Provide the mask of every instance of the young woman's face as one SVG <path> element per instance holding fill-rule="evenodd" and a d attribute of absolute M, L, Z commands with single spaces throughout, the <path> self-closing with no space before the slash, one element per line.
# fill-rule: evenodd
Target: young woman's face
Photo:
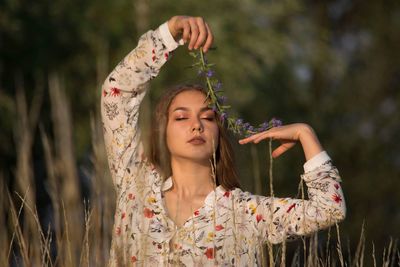
<path fill-rule="evenodd" d="M 214 111 L 208 107 L 208 102 L 206 102 L 206 97 L 202 92 L 194 90 L 180 92 L 172 101 L 168 111 L 168 121 L 166 133 L 167 145 L 172 158 L 181 159 L 188 159 L 201 162 L 208 162 L 212 156 L 215 149 L 218 145 L 218 140 L 219 132 Z"/>

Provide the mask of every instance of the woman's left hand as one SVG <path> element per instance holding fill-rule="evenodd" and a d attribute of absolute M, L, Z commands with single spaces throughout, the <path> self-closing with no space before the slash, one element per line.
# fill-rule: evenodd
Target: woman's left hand
<path fill-rule="evenodd" d="M 180 16 L 175 16 L 168 20 L 168 26 L 171 34 L 175 40 L 182 38 L 185 43 L 189 41 L 188 46 L 189 50 L 201 48 L 202 46 L 203 52 L 207 52 L 211 46 L 214 38 L 211 29 L 202 17 Z"/>
<path fill-rule="evenodd" d="M 294 146 L 298 142 L 302 143 L 301 144 L 307 161 L 314 156 L 322 151 L 323 151 L 322 147 L 313 129 L 309 125 L 302 123 L 294 123 L 296 124 L 291 124 L 272 128 L 266 131 L 259 133 L 253 135 L 243 139 L 239 140 L 240 144 L 254 143 L 256 144 L 263 140 L 269 139 L 278 140 L 281 142 L 281 145 L 272 152 L 272 156 L 275 158 L 280 156 Z"/>

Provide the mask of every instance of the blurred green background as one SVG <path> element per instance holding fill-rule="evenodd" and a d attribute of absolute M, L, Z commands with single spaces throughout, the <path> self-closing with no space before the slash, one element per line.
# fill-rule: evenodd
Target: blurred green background
<path fill-rule="evenodd" d="M 209 61 L 216 63 L 215 69 L 235 114 L 254 124 L 258 124 L 272 117 L 279 117 L 284 123 L 305 122 L 314 127 L 323 145 L 341 172 L 348 210 L 347 218 L 341 225 L 342 237 L 355 247 L 365 220 L 367 245 L 374 242 L 380 254 L 391 238 L 400 237 L 400 107 L 400 1 L 396 0 L 337 0 L 315 1 L 285 0 L 277 1 L 243 0 L 194 1 L 132 0 L 41 1 L 3 0 L 0 4 L 0 177 L 12 191 L 16 187 L 20 145 L 27 145 L 31 155 L 33 175 L 37 188 L 36 199 L 39 211 L 47 202 L 45 182 L 47 178 L 40 128 L 54 139 L 58 137 L 52 126 L 54 107 L 51 103 L 51 79 L 55 74 L 62 87 L 70 118 L 72 133 L 70 139 L 78 171 L 93 168 L 88 162 L 93 152 L 91 118 L 98 118 L 100 90 L 101 84 L 113 67 L 135 46 L 140 35 L 149 29 L 153 29 L 174 15 L 183 14 L 205 17 L 214 32 L 216 50 L 208 54 Z M 235 145 L 237 164 L 244 188 L 253 192 L 268 194 L 268 154 L 265 143 L 256 147 Z M 192 61 L 185 48 L 181 48 L 153 82 L 145 103 L 151 107 L 164 87 L 196 79 L 196 71 L 188 68 Z M 301 150 L 297 147 L 274 162 L 274 183 L 276 196 L 296 196 L 299 178 L 304 160 Z M 24 144 L 19 138 L 20 114 L 25 110 L 28 115 L 37 116 L 29 119 L 32 141 Z M 26 96 L 26 107 L 16 103 L 23 92 Z M 89 187 L 81 181 L 82 195 L 90 194 Z M 259 174 L 262 178 L 261 189 L 254 180 Z M 141 120 L 148 121 L 149 115 L 146 109 Z"/>

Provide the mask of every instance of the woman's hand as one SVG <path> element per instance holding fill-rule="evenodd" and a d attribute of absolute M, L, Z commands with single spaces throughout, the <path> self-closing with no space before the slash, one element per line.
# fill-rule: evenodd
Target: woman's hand
<path fill-rule="evenodd" d="M 294 123 L 296 124 L 291 124 L 273 128 L 263 132 L 255 134 L 246 138 L 239 140 L 240 144 L 254 143 L 256 144 L 263 140 L 269 139 L 278 140 L 281 142 L 281 145 L 272 152 L 272 156 L 275 158 L 279 156 L 284 153 L 291 148 L 299 141 L 302 145 L 306 160 L 308 160 L 322 151 L 323 151 L 322 147 L 313 129 L 309 125 L 302 123 Z"/>
<path fill-rule="evenodd" d="M 203 46 L 203 52 L 207 52 L 212 44 L 213 40 L 213 35 L 208 25 L 202 17 L 177 16 L 173 16 L 168 22 L 168 26 L 171 33 L 175 40 L 182 38 L 185 43 L 189 42 L 188 46 L 189 50 L 196 49 Z"/>

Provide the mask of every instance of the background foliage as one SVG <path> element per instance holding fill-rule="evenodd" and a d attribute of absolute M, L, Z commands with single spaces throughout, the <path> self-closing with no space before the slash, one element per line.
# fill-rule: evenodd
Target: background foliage
<path fill-rule="evenodd" d="M 234 110 L 242 117 L 256 125 L 275 115 L 286 123 L 302 121 L 312 125 L 341 173 L 348 207 L 348 216 L 342 227 L 342 234 L 349 239 L 353 250 L 358 239 L 361 226 L 365 220 L 367 240 L 375 243 L 378 251 L 389 242 L 389 237 L 400 238 L 400 193 L 400 143 L 397 139 L 400 133 L 400 56 L 398 46 L 400 42 L 400 2 L 395 0 L 370 1 L 344 0 L 313 1 L 287 0 L 277 1 L 245 0 L 193 1 L 131 0 L 43 1 L 4 0 L 0 4 L 0 178 L 11 191 L 24 192 L 23 180 L 31 181 L 33 201 L 37 203 L 38 211 L 43 225 L 53 220 L 51 215 L 54 208 L 49 202 L 49 175 L 43 138 L 45 134 L 54 145 L 54 154 L 60 162 L 66 162 L 66 156 L 73 164 L 62 168 L 73 171 L 69 174 L 77 179 L 79 198 L 100 197 L 102 191 L 93 191 L 93 185 L 99 182 L 88 174 L 96 169 L 93 155 L 101 155 L 102 177 L 108 177 L 103 151 L 94 149 L 101 146 L 101 128 L 98 124 L 100 88 L 102 82 L 118 61 L 134 47 L 139 36 L 148 29 L 155 28 L 170 17 L 177 14 L 204 16 L 215 32 L 217 50 L 209 53 L 208 59 L 217 64 L 215 68 Z M 238 167 L 244 188 L 257 193 L 267 194 L 267 156 L 266 145 L 243 147 L 236 145 Z M 164 87 L 196 79 L 196 71 L 186 68 L 192 63 L 186 49 L 179 49 L 158 78 L 151 83 L 151 89 L 142 112 L 142 120 L 147 126 L 151 107 Z M 275 161 L 275 191 L 278 196 L 295 196 L 303 160 L 302 152 L 298 148 Z M 4 223 L 11 217 L 4 199 Z M 66 187 L 72 181 L 59 174 Z M 56 111 L 60 106 L 66 106 L 62 113 Z M 66 130 L 71 134 L 62 137 Z"/>

